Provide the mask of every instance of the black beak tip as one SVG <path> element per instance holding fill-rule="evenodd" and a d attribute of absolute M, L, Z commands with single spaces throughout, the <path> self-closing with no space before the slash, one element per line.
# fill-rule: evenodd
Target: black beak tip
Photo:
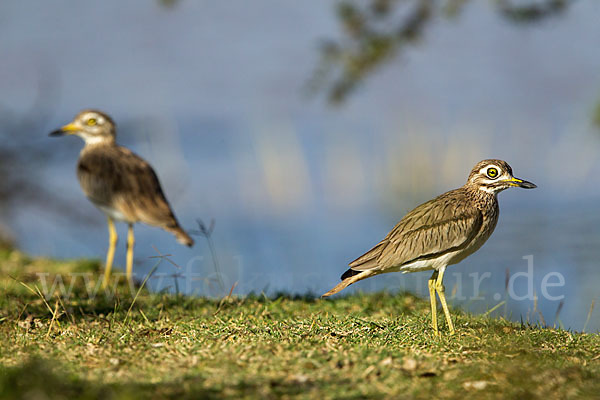
<path fill-rule="evenodd" d="M 520 187 L 527 189 L 532 189 L 537 188 L 537 184 L 536 186 L 534 183 L 526 181 L 523 181 L 520 185 Z"/>
<path fill-rule="evenodd" d="M 54 137 L 63 136 L 65 132 L 59 129 L 54 131 L 53 131 L 47 136 Z"/>

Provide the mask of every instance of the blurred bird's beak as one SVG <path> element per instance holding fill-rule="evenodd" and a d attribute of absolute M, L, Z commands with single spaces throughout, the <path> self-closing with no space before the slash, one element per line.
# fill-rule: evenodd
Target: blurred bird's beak
<path fill-rule="evenodd" d="M 510 179 L 503 181 L 509 183 L 511 186 L 524 188 L 528 189 L 532 189 L 537 187 L 534 183 L 524 180 L 517 178 L 513 177 Z"/>
<path fill-rule="evenodd" d="M 55 137 L 57 136 L 70 135 L 75 133 L 79 131 L 79 128 L 75 125 L 71 123 L 70 123 L 50 133 L 49 136 Z"/>

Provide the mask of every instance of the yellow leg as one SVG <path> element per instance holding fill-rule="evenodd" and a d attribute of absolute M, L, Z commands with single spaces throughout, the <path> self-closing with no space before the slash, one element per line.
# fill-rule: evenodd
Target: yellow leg
<path fill-rule="evenodd" d="M 435 271 L 431 277 L 428 282 L 429 292 L 431 305 L 432 327 L 433 325 L 434 334 L 437 335 L 439 334 L 438 330 L 437 321 L 437 304 L 435 291 L 436 283 L 436 279 L 439 272 Z"/>
<path fill-rule="evenodd" d="M 117 243 L 118 237 L 112 218 L 108 217 L 107 222 L 108 222 L 109 236 L 109 246 L 107 254 L 105 269 L 104 278 L 103 277 L 102 287 L 105 288 L 108 286 L 109 281 L 114 258 L 115 248 Z"/>
<path fill-rule="evenodd" d="M 127 253 L 126 259 L 127 263 L 126 268 L 126 274 L 128 282 L 131 284 L 133 283 L 132 279 L 133 263 L 133 252 L 135 241 L 133 228 L 133 224 L 129 224 L 128 230 Z"/>
<path fill-rule="evenodd" d="M 450 334 L 454 334 L 455 330 L 451 318 L 444 292 L 445 292 L 445 288 L 443 284 L 443 276 L 445 271 L 445 267 L 440 268 L 436 283 L 435 289 L 440 299 L 447 323 L 449 328 Z"/>

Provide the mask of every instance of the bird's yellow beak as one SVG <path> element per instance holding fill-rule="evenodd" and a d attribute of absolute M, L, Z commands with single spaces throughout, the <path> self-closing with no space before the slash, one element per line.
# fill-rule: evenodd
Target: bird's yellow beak
<path fill-rule="evenodd" d="M 513 177 L 509 179 L 502 181 L 507 183 L 511 186 L 524 188 L 529 189 L 536 188 L 537 186 L 533 183 L 528 181 Z"/>
<path fill-rule="evenodd" d="M 50 133 L 49 136 L 57 136 L 70 135 L 75 133 L 79 131 L 81 129 L 72 123 L 70 123 Z"/>

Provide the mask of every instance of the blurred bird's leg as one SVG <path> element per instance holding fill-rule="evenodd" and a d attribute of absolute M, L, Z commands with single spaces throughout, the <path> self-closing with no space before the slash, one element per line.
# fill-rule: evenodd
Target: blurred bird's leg
<path fill-rule="evenodd" d="M 438 273 L 436 269 L 428 282 L 428 286 L 429 290 L 431 306 L 432 324 L 435 335 L 438 335 L 437 316 L 437 304 L 435 290 L 436 292 L 436 280 Z"/>
<path fill-rule="evenodd" d="M 106 259 L 105 270 L 104 276 L 102 284 L 102 288 L 107 288 L 110 278 L 111 271 L 113 263 L 115 248 L 118 240 L 118 236 L 112 218 L 108 217 L 107 219 L 109 232 L 109 246 Z"/>
<path fill-rule="evenodd" d="M 135 241 L 133 228 L 133 224 L 130 223 L 128 229 L 127 251 L 126 260 L 126 274 L 128 283 L 131 284 L 133 283 L 132 277 L 133 265 L 133 253 Z"/>
<path fill-rule="evenodd" d="M 446 300 L 444 292 L 445 292 L 445 288 L 443 284 L 443 276 L 446 268 L 441 266 L 439 273 L 436 284 L 435 289 L 437 292 L 440 299 L 447 323 L 449 328 L 450 334 L 454 334 L 454 328 Z"/>

